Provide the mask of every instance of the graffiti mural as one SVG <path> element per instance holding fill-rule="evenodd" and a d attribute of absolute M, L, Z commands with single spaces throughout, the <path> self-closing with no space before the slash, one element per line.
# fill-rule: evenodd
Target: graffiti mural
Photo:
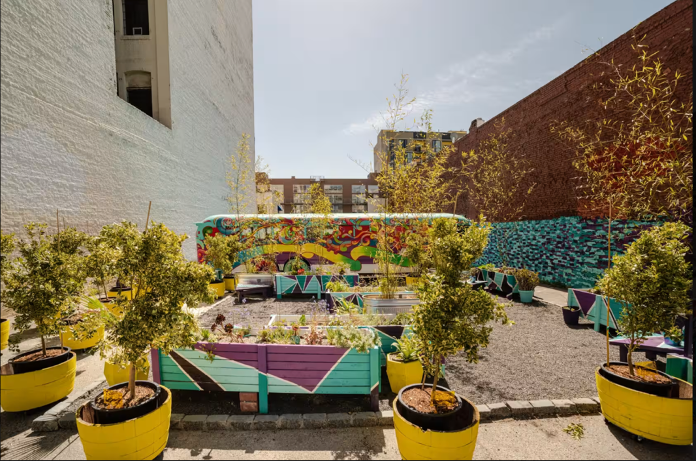
<path fill-rule="evenodd" d="M 241 242 L 248 242 L 248 249 L 240 253 L 235 268 L 256 257 L 273 256 L 279 268 L 285 265 L 297 252 L 312 266 L 320 264 L 322 260 L 334 263 L 346 263 L 351 271 L 358 272 L 364 271 L 364 265 L 374 265 L 374 256 L 377 250 L 377 238 L 383 216 L 379 214 L 336 214 L 331 216 L 330 224 L 327 228 L 328 233 L 318 242 L 307 237 L 307 227 L 319 216 L 294 214 L 284 215 L 243 215 L 238 218 L 232 215 L 213 215 L 197 225 L 196 237 L 198 261 L 202 263 L 205 252 L 204 238 L 209 235 L 241 235 Z M 389 215 L 386 222 L 392 242 L 392 262 L 403 267 L 409 267 L 410 263 L 407 258 L 400 255 L 405 247 L 405 239 L 409 232 L 422 231 L 430 224 L 431 220 L 440 217 L 452 217 L 452 214 L 442 214 L 424 215 L 413 214 L 411 215 Z M 471 222 L 463 216 L 455 216 L 463 226 L 468 226 Z"/>

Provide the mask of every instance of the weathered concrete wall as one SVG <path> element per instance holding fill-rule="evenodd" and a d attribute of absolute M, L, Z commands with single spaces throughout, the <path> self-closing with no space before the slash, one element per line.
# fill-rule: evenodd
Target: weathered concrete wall
<path fill-rule="evenodd" d="M 149 200 L 153 201 L 151 218 L 190 236 L 184 245 L 186 257 L 195 259 L 195 222 L 212 215 L 227 212 L 225 175 L 229 157 L 242 133 L 250 133 L 252 150 L 254 127 L 253 87 L 252 0 L 169 0 L 168 9 L 172 126 L 171 130 L 119 98 L 116 94 L 114 32 L 111 0 L 32 0 L 3 0 L 1 14 L 2 42 L 1 107 L 1 215 L 3 231 L 19 231 L 27 221 L 43 221 L 55 226 L 56 208 L 69 224 L 94 233 L 103 225 L 126 219 L 144 225 Z M 249 212 L 257 210 L 254 202 Z"/>

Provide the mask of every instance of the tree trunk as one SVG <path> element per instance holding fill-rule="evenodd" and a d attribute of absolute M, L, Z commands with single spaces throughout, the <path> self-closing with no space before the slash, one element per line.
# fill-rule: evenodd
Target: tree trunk
<path fill-rule="evenodd" d="M 611 316 L 610 313 L 610 304 L 609 297 L 606 295 L 605 299 L 607 311 L 606 342 L 606 350 L 607 360 L 606 362 L 607 368 L 610 364 L 610 349 L 609 328 Z M 608 232 L 608 269 L 611 268 L 611 234 L 612 212 L 611 201 L 609 207 Z"/>
<path fill-rule="evenodd" d="M 435 372 L 431 394 L 431 402 L 434 406 L 435 402 L 435 395 L 436 389 L 440 373 L 440 362 L 441 360 L 438 354 L 438 358 L 435 363 L 436 367 Z"/>
<path fill-rule="evenodd" d="M 131 363 L 130 369 L 129 384 L 129 388 L 130 398 L 131 400 L 135 398 L 135 384 L 136 370 L 135 363 Z"/>
<path fill-rule="evenodd" d="M 41 343 L 43 355 L 46 356 L 47 353 L 46 348 L 46 344 L 45 339 L 43 335 L 41 335 Z"/>
<path fill-rule="evenodd" d="M 630 375 L 635 375 L 633 366 L 632 361 L 632 355 L 633 349 L 631 344 L 628 348 L 627 361 Z"/>

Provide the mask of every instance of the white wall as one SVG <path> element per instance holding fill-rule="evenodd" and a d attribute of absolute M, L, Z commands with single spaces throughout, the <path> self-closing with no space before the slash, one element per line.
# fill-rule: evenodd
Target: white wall
<path fill-rule="evenodd" d="M 19 231 L 27 221 L 42 221 L 54 226 L 57 208 L 68 224 L 89 232 L 97 232 L 102 225 L 125 219 L 144 225 L 149 200 L 153 201 L 151 219 L 163 222 L 174 231 L 190 235 L 184 246 L 186 257 L 195 259 L 195 221 L 227 211 L 225 174 L 229 155 L 233 152 L 242 132 L 250 133 L 252 150 L 254 128 L 252 26 L 251 0 L 169 0 L 168 7 L 170 53 L 172 129 L 167 128 L 116 96 L 114 36 L 111 0 L 3 0 L 1 4 L 1 118 L 1 215 L 3 231 Z M 255 202 L 249 211 L 256 212 Z"/>

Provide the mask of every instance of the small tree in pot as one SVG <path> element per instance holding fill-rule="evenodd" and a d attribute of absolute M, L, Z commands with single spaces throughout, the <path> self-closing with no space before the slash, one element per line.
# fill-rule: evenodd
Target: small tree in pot
<path fill-rule="evenodd" d="M 517 283 L 520 296 L 520 301 L 524 303 L 532 303 L 534 292 L 535 287 L 539 285 L 539 278 L 537 273 L 527 269 L 517 269 L 512 273 Z"/>
<path fill-rule="evenodd" d="M 217 234 L 214 236 L 209 235 L 205 237 L 205 248 L 206 246 L 205 262 L 210 264 L 215 271 L 215 276 L 211 284 L 219 284 L 223 283 L 223 275 L 231 273 L 238 253 L 243 250 L 243 245 L 240 243 L 238 235 L 234 235 L 226 236 L 222 234 Z"/>
<path fill-rule="evenodd" d="M 620 369 L 627 369 L 629 377 L 642 382 L 650 381 L 665 382 L 658 374 L 650 374 L 643 371 L 637 372 L 632 360 L 632 353 L 654 332 L 669 331 L 673 326 L 677 316 L 688 314 L 691 265 L 684 259 L 689 247 L 685 245 L 690 228 L 680 223 L 666 223 L 642 233 L 638 239 L 628 246 L 625 254 L 613 258 L 613 267 L 609 269 L 598 283 L 598 287 L 609 297 L 616 299 L 622 306 L 622 312 L 617 321 L 619 333 L 630 340 L 628 347 L 627 364 L 607 365 L 607 370 L 626 376 Z"/>
<path fill-rule="evenodd" d="M 6 275 L 7 275 L 12 267 L 12 264 L 10 260 L 10 255 L 14 252 L 15 246 L 14 233 L 8 234 L 1 232 L 0 235 L 0 283 L 4 283 Z M 0 349 L 4 349 L 8 346 L 9 330 L 9 320 L 0 317 Z"/>
<path fill-rule="evenodd" d="M 117 251 L 112 264 L 119 280 L 131 282 L 138 278 L 139 286 L 148 290 L 138 290 L 131 299 L 117 298 L 117 306 L 123 313 L 122 317 L 107 317 L 105 342 L 99 344 L 100 354 L 112 364 L 127 366 L 131 372 L 128 389 L 131 400 L 135 397 L 136 387 L 135 380 L 136 364 L 143 363 L 151 349 L 159 349 L 167 353 L 173 349 L 191 346 L 197 339 L 199 331 L 194 315 L 184 308 L 184 303 L 193 308 L 202 302 L 209 302 L 214 300 L 208 286 L 215 273 L 211 267 L 186 260 L 181 251 L 181 244 L 188 236 L 175 234 L 162 224 L 154 224 L 143 232 L 138 231 L 134 223 L 124 223 L 105 226 L 99 235 Z"/>

